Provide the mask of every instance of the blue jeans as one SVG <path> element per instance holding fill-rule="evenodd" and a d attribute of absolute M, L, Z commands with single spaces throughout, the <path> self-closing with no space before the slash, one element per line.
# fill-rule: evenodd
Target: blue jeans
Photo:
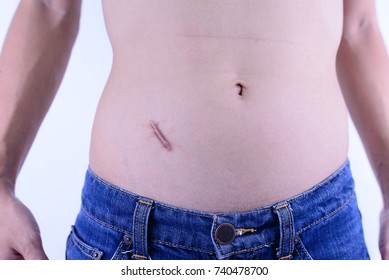
<path fill-rule="evenodd" d="M 128 192 L 105 181 L 88 169 L 82 194 L 82 206 L 67 241 L 66 259 L 188 259 L 291 259 L 295 260 L 326 259 L 369 259 L 364 239 L 360 213 L 358 208 L 349 161 L 347 160 L 340 168 L 326 179 L 306 192 L 275 204 L 242 212 L 211 213 L 179 208 Z"/>

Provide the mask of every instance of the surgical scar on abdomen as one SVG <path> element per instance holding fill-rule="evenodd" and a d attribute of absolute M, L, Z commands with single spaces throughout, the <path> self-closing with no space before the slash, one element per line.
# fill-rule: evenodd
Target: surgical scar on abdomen
<path fill-rule="evenodd" d="M 152 127 L 154 134 L 160 142 L 164 148 L 171 152 L 172 148 L 172 147 L 170 143 L 162 132 L 159 128 L 158 123 L 154 121 L 150 121 L 150 126 Z"/>

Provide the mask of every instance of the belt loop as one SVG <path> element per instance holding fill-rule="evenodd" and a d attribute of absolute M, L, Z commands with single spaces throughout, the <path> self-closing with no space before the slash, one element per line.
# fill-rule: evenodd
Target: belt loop
<path fill-rule="evenodd" d="M 280 225 L 280 242 L 277 254 L 277 258 L 280 260 L 290 259 L 293 257 L 294 247 L 294 239 L 295 235 L 294 224 L 292 209 L 289 203 L 284 203 L 286 204 L 276 205 L 274 208 L 276 213 L 277 213 Z"/>
<path fill-rule="evenodd" d="M 153 201 L 145 198 L 141 198 L 137 201 L 134 213 L 133 226 L 133 259 L 150 259 L 148 252 L 148 224 L 150 212 L 153 204 Z"/>

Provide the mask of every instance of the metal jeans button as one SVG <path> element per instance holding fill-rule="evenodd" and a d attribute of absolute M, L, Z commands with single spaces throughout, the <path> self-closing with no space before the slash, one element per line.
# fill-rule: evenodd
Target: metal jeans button
<path fill-rule="evenodd" d="M 231 243 L 235 239 L 236 231 L 235 227 L 232 224 L 228 223 L 221 223 L 217 228 L 215 234 L 215 238 L 217 242 L 218 243 L 222 245 L 226 245 Z"/>

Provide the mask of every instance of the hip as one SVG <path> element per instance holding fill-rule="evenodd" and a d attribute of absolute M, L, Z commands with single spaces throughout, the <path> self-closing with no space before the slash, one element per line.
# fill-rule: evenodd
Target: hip
<path fill-rule="evenodd" d="M 67 249 L 67 259 L 365 259 L 369 258 L 364 240 L 360 214 L 358 208 L 348 159 L 340 168 L 324 180 L 307 191 L 274 204 L 240 212 L 206 212 L 182 208 L 167 204 L 123 190 L 97 176 L 90 168 L 87 173 L 82 198 L 82 207 L 68 240 Z"/>

